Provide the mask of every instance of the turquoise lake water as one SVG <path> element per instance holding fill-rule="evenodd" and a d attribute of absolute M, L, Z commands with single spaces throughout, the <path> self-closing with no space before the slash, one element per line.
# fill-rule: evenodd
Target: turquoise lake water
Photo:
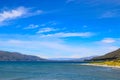
<path fill-rule="evenodd" d="M 79 65 L 82 63 L 58 63 L 42 62 L 0 62 L 0 80 L 120 80 L 120 69 L 116 69 L 103 67 L 87 66 Z"/>

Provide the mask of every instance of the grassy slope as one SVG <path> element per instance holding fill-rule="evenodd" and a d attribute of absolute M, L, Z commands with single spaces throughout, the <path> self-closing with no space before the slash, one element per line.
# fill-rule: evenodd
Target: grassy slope
<path fill-rule="evenodd" d="M 120 60 L 111 60 L 113 61 L 108 61 L 96 62 L 92 62 L 92 64 L 101 65 L 114 66 L 120 66 Z"/>

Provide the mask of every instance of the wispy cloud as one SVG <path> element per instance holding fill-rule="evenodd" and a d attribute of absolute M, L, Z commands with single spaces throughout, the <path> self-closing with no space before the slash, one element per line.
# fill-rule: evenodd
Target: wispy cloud
<path fill-rule="evenodd" d="M 49 22 L 41 24 L 40 26 L 42 27 L 46 27 L 53 26 L 57 25 L 58 23 L 54 21 L 49 21 Z"/>
<path fill-rule="evenodd" d="M 58 29 L 48 27 L 47 28 L 43 28 L 38 31 L 37 33 L 43 33 L 56 31 Z"/>
<path fill-rule="evenodd" d="M 105 45 L 107 46 L 103 45 L 97 45 L 97 46 L 91 43 L 88 44 L 94 45 L 92 47 L 90 46 L 80 46 L 80 45 L 78 46 L 67 44 L 56 41 L 48 41 L 50 40 L 44 41 L 40 41 L 33 39 L 35 40 L 18 40 L 10 39 L 12 40 L 8 39 L 10 40 L 3 40 L 5 41 L 0 40 L 0 45 L 1 43 L 0 48 L 3 49 L 12 51 L 16 51 L 28 54 L 36 55 L 41 57 L 50 58 L 76 58 L 76 56 L 78 56 L 77 58 L 89 56 L 94 55 L 101 55 L 113 50 L 117 49 L 119 47 L 110 45 L 109 46 Z M 9 49 L 6 48 L 8 47 Z"/>
<path fill-rule="evenodd" d="M 84 4 L 88 6 L 94 7 L 97 6 L 102 6 L 100 5 L 104 6 L 115 7 L 120 5 L 120 0 L 66 0 L 66 3 L 74 3 L 72 2 L 80 4 Z"/>
<path fill-rule="evenodd" d="M 26 27 L 23 29 L 34 29 L 39 27 L 39 25 L 31 24 Z"/>
<path fill-rule="evenodd" d="M 9 10 L 3 10 L 0 14 L 0 23 L 10 20 L 12 20 L 18 18 L 19 18 L 23 17 L 28 16 L 26 17 L 40 14 L 44 11 L 40 10 L 37 10 L 33 12 L 31 12 L 29 8 L 21 7 L 17 7 L 17 8 Z"/>
<path fill-rule="evenodd" d="M 66 3 L 75 3 L 80 4 L 84 6 L 91 7 L 91 11 L 93 9 L 95 9 L 94 11 L 96 12 L 93 12 L 94 13 L 99 16 L 97 18 L 101 19 L 104 18 L 113 18 L 120 17 L 120 9 L 119 8 L 120 4 L 120 0 L 66 0 Z M 98 9 L 99 11 L 99 13 L 95 11 L 97 10 L 96 9 Z M 103 7 L 105 9 L 102 9 Z M 102 8 L 100 8 L 101 6 Z"/>
<path fill-rule="evenodd" d="M 77 33 L 71 33 L 73 32 L 69 33 L 62 32 L 58 33 L 50 34 L 42 35 L 42 37 L 55 37 L 59 38 L 72 37 L 89 37 L 95 35 L 93 33 L 89 32 Z"/>
<path fill-rule="evenodd" d="M 56 26 L 58 23 L 54 21 L 49 21 L 49 22 L 41 24 L 31 24 L 26 27 L 23 28 L 26 29 L 33 29 L 43 27 L 45 28 L 41 28 L 37 33 L 42 33 L 46 32 L 55 31 L 56 29 L 50 27 L 52 26 Z"/>
<path fill-rule="evenodd" d="M 100 42 L 105 43 L 112 43 L 116 42 L 116 40 L 112 38 L 105 38 Z"/>
<path fill-rule="evenodd" d="M 87 0 L 89 3 L 97 6 L 98 5 L 107 5 L 116 6 L 120 5 L 120 1 L 118 0 L 103 0 L 105 1 L 101 0 L 90 0 L 92 1 Z"/>
<path fill-rule="evenodd" d="M 105 18 L 113 18 L 120 17 L 120 9 L 119 8 L 120 4 L 120 0 L 85 0 L 84 3 L 86 2 L 87 5 L 93 7 L 98 7 L 98 9 L 100 9 L 100 10 L 98 10 L 102 12 L 98 18 L 100 19 Z M 102 9 L 102 10 L 99 8 L 100 7 L 106 8 L 104 9 L 106 10 Z"/>
<path fill-rule="evenodd" d="M 120 40 L 120 38 L 105 38 L 101 39 L 102 40 L 95 42 L 98 44 L 106 46 L 111 46 L 109 45 L 116 46 L 114 45 L 120 46 L 120 42 L 119 44 Z"/>
<path fill-rule="evenodd" d="M 66 0 L 66 3 L 70 3 L 75 1 L 77 0 Z"/>
<path fill-rule="evenodd" d="M 87 25 L 83 25 L 83 28 L 87 28 L 88 26 Z"/>
<path fill-rule="evenodd" d="M 118 10 L 113 10 L 104 12 L 99 18 L 109 18 L 120 17 L 120 10 L 116 9 Z"/>
<path fill-rule="evenodd" d="M 71 58 L 77 58 L 73 56 L 73 55 L 77 54 L 75 55 L 79 55 L 79 57 L 85 56 L 84 53 L 84 52 L 87 53 L 89 53 L 87 52 L 91 50 L 89 49 L 80 47 L 76 47 L 74 46 L 68 45 L 61 43 L 60 43 L 56 41 L 52 42 L 53 41 L 49 42 L 51 41 L 37 41 L 33 40 L 35 41 L 31 41 L 15 40 L 9 40 L 5 41 L 0 41 L 1 46 L 0 47 L 2 46 L 5 47 L 3 46 L 12 47 L 14 48 L 10 50 L 14 50 L 12 51 L 16 50 L 15 51 L 19 49 L 19 51 L 26 52 L 26 54 L 31 54 L 29 53 L 42 57 L 53 58 L 59 58 L 64 57 L 62 58 L 66 57 Z M 33 52 L 31 53 L 31 49 Z"/>
<path fill-rule="evenodd" d="M 22 7 L 17 7 L 19 8 L 7 11 L 2 11 L 4 12 L 0 13 L 0 22 L 4 22 L 4 21 L 17 18 L 22 16 L 26 14 L 28 11 L 26 8 Z"/>
<path fill-rule="evenodd" d="M 103 45 L 105 44 L 100 44 L 92 43 L 92 42 L 87 45 L 81 46 L 85 43 L 79 43 L 82 45 L 72 45 L 68 43 L 63 39 L 60 39 L 64 41 L 62 42 L 57 41 L 59 40 L 48 40 L 50 39 L 43 40 L 44 38 L 39 35 L 35 35 L 31 36 L 27 35 L 14 35 L 12 36 L 8 34 L 4 37 L 6 38 L 6 36 L 9 39 L 2 40 L 0 40 L 0 49 L 12 51 L 16 51 L 21 52 L 27 54 L 37 55 L 38 56 L 48 58 L 73 58 L 84 57 L 94 55 L 101 55 L 116 49 L 120 47 L 116 46 L 119 44 L 113 45 L 108 45 L 110 44 Z M 1 36 L 0 35 L 0 39 L 1 37 L 3 38 L 4 36 L 5 35 Z M 19 37 L 23 37 L 23 39 L 21 38 Z M 92 45 L 92 47 L 90 46 L 88 45 Z M 9 38 L 7 36 L 11 37 Z M 18 39 L 16 38 L 17 36 L 18 38 Z M 106 41 L 109 42 L 111 41 Z"/>

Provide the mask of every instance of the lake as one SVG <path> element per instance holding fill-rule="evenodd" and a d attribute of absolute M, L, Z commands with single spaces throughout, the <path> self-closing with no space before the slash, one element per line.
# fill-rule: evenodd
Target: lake
<path fill-rule="evenodd" d="M 120 80 L 120 69 L 117 69 L 102 67 L 91 66 L 79 65 L 83 63 L 67 63 L 61 62 L 63 63 L 51 62 L 0 62 L 0 80 Z"/>

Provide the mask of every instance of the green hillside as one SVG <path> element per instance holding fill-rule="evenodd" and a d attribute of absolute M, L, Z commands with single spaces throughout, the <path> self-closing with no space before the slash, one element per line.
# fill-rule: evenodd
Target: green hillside
<path fill-rule="evenodd" d="M 95 57 L 91 60 L 97 61 L 102 60 L 113 60 L 120 59 L 120 49 L 116 49 L 118 50 L 113 51 L 102 56 Z"/>

